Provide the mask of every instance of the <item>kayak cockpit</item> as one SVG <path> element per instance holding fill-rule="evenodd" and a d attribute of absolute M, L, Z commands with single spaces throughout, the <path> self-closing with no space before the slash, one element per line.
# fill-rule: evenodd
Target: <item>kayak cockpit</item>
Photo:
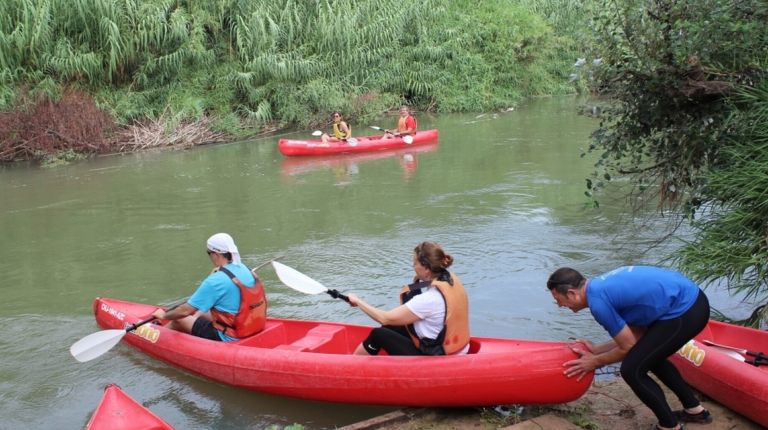
<path fill-rule="evenodd" d="M 249 347 L 301 352 L 309 352 L 329 354 L 352 354 L 356 348 L 369 334 L 371 327 L 363 326 L 355 326 L 307 321 L 289 321 L 272 319 L 267 321 L 265 328 L 260 332 L 250 337 L 232 342 L 237 345 Z M 480 349 L 480 343 L 475 340 L 471 340 L 469 354 L 477 353 Z"/>
<path fill-rule="evenodd" d="M 239 345 L 248 347 L 334 354 L 349 354 L 353 352 L 355 347 L 364 339 L 370 329 L 362 327 L 360 331 L 355 327 L 333 324 L 328 324 L 313 322 L 290 322 L 278 320 L 269 320 L 262 331 L 248 338 L 232 342 Z"/>

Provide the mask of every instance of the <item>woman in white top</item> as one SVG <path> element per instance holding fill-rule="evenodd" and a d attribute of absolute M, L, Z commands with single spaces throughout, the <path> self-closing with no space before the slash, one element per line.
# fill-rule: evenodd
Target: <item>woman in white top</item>
<path fill-rule="evenodd" d="M 377 355 L 382 348 L 388 355 L 436 355 L 465 354 L 469 348 L 468 303 L 467 295 L 458 277 L 447 270 L 453 262 L 453 258 L 444 252 L 440 246 L 433 242 L 423 242 L 414 248 L 413 265 L 415 273 L 414 282 L 401 290 L 401 305 L 389 311 L 379 309 L 367 303 L 354 294 L 349 294 L 350 304 L 359 308 L 383 327 L 373 328 L 369 335 L 357 348 L 354 353 L 360 355 Z"/>

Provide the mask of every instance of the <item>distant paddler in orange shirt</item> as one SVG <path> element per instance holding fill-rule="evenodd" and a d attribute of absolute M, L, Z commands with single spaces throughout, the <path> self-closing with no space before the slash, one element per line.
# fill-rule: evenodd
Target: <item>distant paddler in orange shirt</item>
<path fill-rule="evenodd" d="M 410 109 L 404 105 L 399 109 L 400 116 L 398 120 L 397 128 L 395 131 L 385 130 L 383 138 L 387 139 L 395 137 L 410 136 L 416 133 L 417 129 L 417 121 L 410 113 Z"/>

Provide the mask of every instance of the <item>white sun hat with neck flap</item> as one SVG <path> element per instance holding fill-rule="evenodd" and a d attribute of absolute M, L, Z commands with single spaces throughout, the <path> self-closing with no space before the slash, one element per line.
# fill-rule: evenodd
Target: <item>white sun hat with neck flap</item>
<path fill-rule="evenodd" d="M 233 238 L 228 233 L 216 233 L 207 240 L 207 249 L 214 252 L 223 254 L 229 252 L 232 256 L 232 262 L 239 264 L 241 263 L 240 255 L 237 247 L 234 242 Z"/>

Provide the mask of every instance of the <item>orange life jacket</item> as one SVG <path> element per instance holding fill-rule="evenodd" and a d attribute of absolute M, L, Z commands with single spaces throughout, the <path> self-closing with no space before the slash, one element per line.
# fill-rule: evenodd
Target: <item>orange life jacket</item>
<path fill-rule="evenodd" d="M 253 287 L 247 287 L 230 271 L 224 267 L 220 267 L 219 270 L 228 275 L 233 282 L 239 289 L 241 294 L 239 311 L 235 314 L 219 311 L 212 308 L 210 312 L 213 318 L 213 326 L 227 335 L 236 338 L 242 338 L 250 336 L 259 332 L 264 328 L 266 322 L 267 302 L 262 282 L 254 274 L 255 282 Z"/>
<path fill-rule="evenodd" d="M 437 339 L 418 339 L 411 325 L 406 328 L 417 348 L 431 355 L 449 355 L 461 351 L 469 342 L 470 336 L 468 312 L 468 298 L 462 283 L 456 275 L 450 274 L 452 283 L 436 280 L 413 284 L 405 287 L 400 291 L 401 304 L 411 299 L 414 294 L 409 294 L 415 290 L 428 286 L 436 287 L 444 298 L 446 307 L 444 326 Z"/>
<path fill-rule="evenodd" d="M 413 131 L 410 133 L 416 133 L 417 129 L 417 123 L 416 119 L 411 114 L 406 117 L 402 117 L 398 118 L 398 122 L 397 131 L 400 133 L 405 133 L 409 128 L 408 126 L 409 120 L 412 120 L 413 126 Z"/>

